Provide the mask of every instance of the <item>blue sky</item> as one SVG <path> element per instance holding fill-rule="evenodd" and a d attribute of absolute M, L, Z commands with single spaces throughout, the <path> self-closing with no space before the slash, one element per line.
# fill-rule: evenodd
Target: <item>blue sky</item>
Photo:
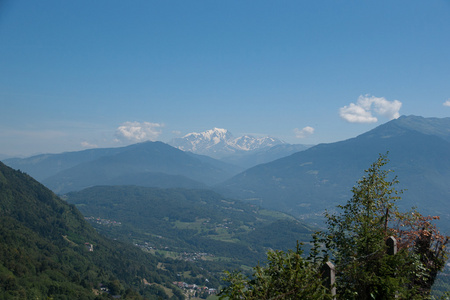
<path fill-rule="evenodd" d="M 229 129 L 236 137 L 243 134 L 268 135 L 280 138 L 290 143 L 311 144 L 337 141 L 353 137 L 401 115 L 418 115 L 428 117 L 450 117 L 450 1 L 397 0 L 381 1 L 332 0 L 290 1 L 224 1 L 204 0 L 187 1 L 41 0 L 0 0 L 0 154 L 23 155 L 80 150 L 93 147 L 116 147 L 148 139 L 167 142 L 172 138 L 217 127 Z"/>

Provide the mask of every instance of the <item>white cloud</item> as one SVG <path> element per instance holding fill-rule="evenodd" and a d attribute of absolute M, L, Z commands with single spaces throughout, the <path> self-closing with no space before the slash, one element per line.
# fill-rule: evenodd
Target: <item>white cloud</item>
<path fill-rule="evenodd" d="M 301 129 L 295 128 L 294 131 L 296 138 L 304 138 L 314 133 L 314 129 L 315 128 L 308 126 Z"/>
<path fill-rule="evenodd" d="M 143 122 L 126 122 L 117 127 L 115 135 L 118 141 L 122 141 L 141 142 L 150 140 L 154 141 L 158 138 L 161 133 L 160 129 L 165 125 L 157 123 Z"/>
<path fill-rule="evenodd" d="M 351 102 L 349 106 L 345 106 L 342 108 L 340 108 L 339 113 L 341 117 L 342 118 L 347 121 L 353 123 L 371 123 L 376 122 L 378 121 L 376 117 L 373 117 L 371 112 L 367 110 L 363 107 L 355 104 Z"/>
<path fill-rule="evenodd" d="M 400 101 L 396 100 L 390 101 L 387 100 L 383 97 L 378 97 L 366 95 L 361 95 L 358 99 L 356 104 L 351 102 L 349 106 L 345 106 L 339 109 L 339 113 L 340 117 L 349 122 L 354 123 L 373 123 L 378 121 L 377 117 L 372 114 L 374 114 L 388 118 L 390 120 L 398 118 L 400 116 L 399 111 L 402 105 Z"/>
<path fill-rule="evenodd" d="M 446 101 L 442 104 L 445 106 L 446 106 L 450 107 L 450 99 Z"/>

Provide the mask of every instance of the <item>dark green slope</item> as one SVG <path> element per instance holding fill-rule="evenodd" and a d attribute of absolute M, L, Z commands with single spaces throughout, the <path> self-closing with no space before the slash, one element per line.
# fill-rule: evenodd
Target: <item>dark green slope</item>
<path fill-rule="evenodd" d="M 67 201 L 76 205 L 85 216 L 121 222 L 121 226 L 108 226 L 95 224 L 96 228 L 112 237 L 141 245 L 145 243 L 160 252 L 176 253 L 180 258 L 184 252 L 200 252 L 209 254 L 208 259 L 200 262 L 203 267 L 218 271 L 244 265 L 253 265 L 265 259 L 267 248 L 284 250 L 295 247 L 296 239 L 308 243 L 311 239 L 311 229 L 292 217 L 285 214 L 263 210 L 254 205 L 225 198 L 213 192 L 205 190 L 163 189 L 128 186 L 99 186 L 64 195 Z"/>
<path fill-rule="evenodd" d="M 389 153 L 390 163 L 388 167 L 394 170 L 400 181 L 400 187 L 406 189 L 401 205 L 409 207 L 416 204 L 423 212 L 445 216 L 450 215 L 450 206 L 448 202 L 450 195 L 450 143 L 447 139 L 450 135 L 450 118 L 437 120 L 411 116 L 391 121 L 355 138 L 340 142 L 328 144 L 321 144 L 306 150 L 267 164 L 257 166 L 238 175 L 218 186 L 217 190 L 229 196 L 250 200 L 269 208 L 275 208 L 292 213 L 292 215 L 309 217 L 343 203 L 349 198 L 351 189 L 362 175 L 364 170 L 381 154 Z"/>
<path fill-rule="evenodd" d="M 151 299 L 158 295 L 167 298 L 161 287 L 145 285 L 143 279 L 151 283 L 170 284 L 176 277 L 173 273 L 157 268 L 158 260 L 154 257 L 143 252 L 138 248 L 104 238 L 97 233 L 85 220 L 76 207 L 61 200 L 50 191 L 27 175 L 0 164 L 0 299 L 40 299 L 49 297 L 55 299 L 89 299 L 110 297 L 104 293 L 96 296 L 92 289 L 99 289 L 99 283 L 110 288 L 111 293 L 121 294 L 123 298 L 141 298 L 132 289 Z M 85 243 L 93 244 L 93 252 L 89 251 Z"/>

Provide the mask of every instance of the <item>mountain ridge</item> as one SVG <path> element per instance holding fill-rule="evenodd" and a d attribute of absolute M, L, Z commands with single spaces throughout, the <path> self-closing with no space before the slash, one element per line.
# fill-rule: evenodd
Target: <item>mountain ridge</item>
<path fill-rule="evenodd" d="M 99 157 L 98 159 L 80 164 L 68 169 L 62 171 L 42 181 L 47 186 L 58 193 L 64 193 L 97 185 L 120 184 L 132 184 L 131 177 L 138 178 L 139 175 L 152 174 L 165 174 L 166 178 L 170 179 L 181 179 L 180 187 L 189 187 L 189 181 L 196 187 L 217 183 L 229 177 L 227 172 L 203 160 L 161 142 L 146 142 L 127 147 L 125 150 L 113 155 Z M 161 187 L 177 187 L 177 180 L 173 180 L 172 185 L 158 185 Z M 148 186 L 156 186 L 156 181 L 151 181 L 144 184 Z M 121 177 L 124 181 L 118 181 Z"/>
<path fill-rule="evenodd" d="M 199 188 L 222 181 L 243 170 L 242 168 L 212 158 L 183 151 L 161 142 L 152 142 L 148 141 L 123 147 L 93 149 L 55 154 L 44 154 L 22 159 L 8 159 L 3 162 L 11 167 L 23 170 L 43 183 L 57 193 L 63 193 L 73 190 L 85 188 L 93 185 L 116 184 L 140 184 L 145 186 Z"/>
<path fill-rule="evenodd" d="M 308 217 L 315 214 L 320 215 L 323 210 L 343 203 L 350 195 L 351 189 L 367 167 L 381 154 L 389 152 L 388 157 L 390 161 L 389 168 L 394 170 L 400 181 L 400 188 L 405 188 L 403 205 L 423 208 L 428 213 L 450 216 L 450 209 L 440 209 L 450 195 L 450 159 L 448 155 L 450 147 L 446 134 L 450 128 L 450 118 L 436 121 L 414 116 L 406 116 L 381 125 L 372 130 L 350 139 L 334 143 L 320 144 L 308 149 L 274 161 L 251 168 L 218 185 L 217 191 L 227 196 L 255 202 L 266 208 L 277 208 L 298 217 Z M 435 205 L 425 205 L 432 200 Z"/>

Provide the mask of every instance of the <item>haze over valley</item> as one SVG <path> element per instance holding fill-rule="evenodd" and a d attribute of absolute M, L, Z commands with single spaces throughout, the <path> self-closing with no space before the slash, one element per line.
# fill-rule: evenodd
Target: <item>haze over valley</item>
<path fill-rule="evenodd" d="M 194 299 L 215 299 L 224 286 L 224 271 L 238 270 L 245 276 L 251 275 L 254 266 L 263 266 L 271 250 L 280 250 L 277 257 L 292 256 L 304 258 L 329 244 L 323 238 L 318 245 L 311 235 L 329 225 L 325 218 L 353 199 L 358 183 L 372 163 L 386 157 L 390 180 L 398 179 L 399 200 L 396 204 L 406 220 L 412 219 L 411 207 L 433 220 L 441 232 L 441 244 L 450 232 L 450 50 L 450 7 L 448 1 L 280 1 L 132 1 L 103 0 L 56 1 L 0 1 L 0 253 L 0 298 L 10 299 Z M 450 288 L 446 269 L 432 288 L 439 293 Z M 403 263 L 417 254 L 400 263 L 436 273 L 445 263 L 433 268 L 426 262 Z M 386 220 L 380 244 L 384 247 L 390 224 Z M 383 218 L 403 216 L 383 208 Z M 382 275 L 379 282 L 395 283 Z M 400 231 L 388 232 L 401 239 Z"/>

